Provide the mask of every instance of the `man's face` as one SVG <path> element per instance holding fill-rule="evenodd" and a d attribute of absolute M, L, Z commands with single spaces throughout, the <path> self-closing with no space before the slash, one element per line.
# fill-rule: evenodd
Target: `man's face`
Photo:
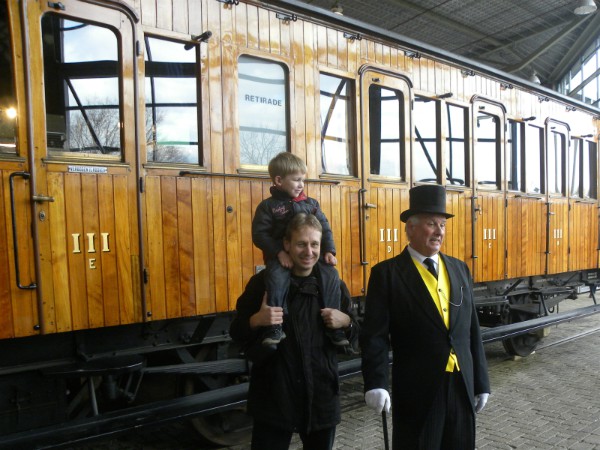
<path fill-rule="evenodd" d="M 276 186 L 281 190 L 285 192 L 292 198 L 297 198 L 303 190 L 304 182 L 306 175 L 300 172 L 296 172 L 287 175 L 283 177 L 279 176 L 276 176 L 274 181 Z"/>
<path fill-rule="evenodd" d="M 444 239 L 447 219 L 444 216 L 435 214 L 419 214 L 414 217 L 416 221 L 409 219 L 406 225 L 407 236 L 410 242 L 411 247 L 424 256 L 432 256 L 439 252 Z"/>
<path fill-rule="evenodd" d="M 305 226 L 292 233 L 290 241 L 284 239 L 284 248 L 289 253 L 294 265 L 292 271 L 295 275 L 303 276 L 307 276 L 312 272 L 313 266 L 317 263 L 320 254 L 321 236 L 321 232 L 316 229 L 309 226 Z"/>

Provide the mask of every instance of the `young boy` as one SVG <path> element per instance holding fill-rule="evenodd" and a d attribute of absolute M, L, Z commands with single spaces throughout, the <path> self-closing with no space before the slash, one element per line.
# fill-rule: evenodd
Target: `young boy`
<path fill-rule="evenodd" d="M 301 212 L 315 215 L 323 227 L 321 246 L 323 257 L 319 263 L 320 283 L 324 303 L 323 308 L 340 308 L 339 276 L 333 266 L 337 264 L 335 249 L 331 228 L 317 201 L 306 196 L 303 190 L 307 169 L 306 164 L 298 157 L 288 152 L 281 152 L 270 161 L 268 166 L 269 174 L 274 184 L 271 188 L 271 197 L 262 201 L 257 207 L 252 225 L 252 235 L 254 244 L 263 251 L 266 265 L 266 276 L 267 302 L 269 306 L 282 307 L 285 316 L 287 309 L 285 301 L 290 285 L 290 269 L 294 263 L 284 249 L 283 240 L 287 225 L 293 216 Z M 267 346 L 276 345 L 285 337 L 280 324 L 264 328 L 262 344 Z M 343 331 L 339 330 L 328 330 L 328 336 L 335 345 L 344 346 L 349 344 Z"/>

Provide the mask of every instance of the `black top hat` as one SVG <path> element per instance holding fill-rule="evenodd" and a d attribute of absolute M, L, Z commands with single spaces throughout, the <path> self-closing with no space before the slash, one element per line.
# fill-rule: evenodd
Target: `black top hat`
<path fill-rule="evenodd" d="M 409 190 L 409 209 L 402 212 L 400 218 L 402 222 L 406 222 L 408 218 L 414 215 L 423 213 L 432 214 L 438 214 L 450 218 L 454 216 L 453 214 L 446 213 L 446 192 L 444 187 L 437 185 L 420 185 Z"/>

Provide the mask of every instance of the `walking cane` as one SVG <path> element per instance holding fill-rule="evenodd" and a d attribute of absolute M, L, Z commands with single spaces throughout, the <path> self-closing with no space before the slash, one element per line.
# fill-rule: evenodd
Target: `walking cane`
<path fill-rule="evenodd" d="M 387 419 L 385 408 L 382 411 L 382 423 L 383 427 L 384 445 L 385 450 L 389 450 L 389 440 L 388 436 Z"/>

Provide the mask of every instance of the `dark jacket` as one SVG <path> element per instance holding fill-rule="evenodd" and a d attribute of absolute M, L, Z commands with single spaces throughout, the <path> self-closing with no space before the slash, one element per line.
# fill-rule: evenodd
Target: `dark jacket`
<path fill-rule="evenodd" d="M 440 253 L 448 273 L 451 289 L 450 301 L 458 306 L 450 305 L 450 327 L 447 329 L 423 280 L 413 262 L 408 250 L 404 249 L 402 254 L 373 266 L 369 280 L 364 321 L 361 328 L 362 367 L 365 392 L 375 388 L 389 389 L 388 355 L 390 340 L 393 356 L 392 402 L 394 427 L 409 429 L 419 432 L 442 381 L 451 348 L 455 350 L 471 404 L 474 405 L 474 395 L 490 392 L 487 365 L 476 312 L 472 295 L 472 279 L 467 266 L 464 262 Z"/>
<path fill-rule="evenodd" d="M 299 213 L 314 214 L 323 227 L 322 233 L 321 254 L 328 252 L 336 255 L 335 246 L 330 225 L 326 217 L 320 208 L 318 201 L 303 194 L 293 200 L 287 193 L 272 186 L 271 191 L 271 197 L 264 200 L 257 207 L 252 224 L 252 235 L 253 243 L 264 252 L 265 260 L 275 259 L 277 255 L 283 248 L 283 240 L 287 226 L 292 217 Z"/>
<path fill-rule="evenodd" d="M 288 299 L 289 314 L 285 319 L 283 327 L 286 337 L 267 358 L 256 359 L 252 365 L 248 398 L 248 412 L 257 420 L 288 431 L 306 432 L 333 427 L 340 422 L 339 381 L 337 362 L 337 350 L 325 334 L 325 327 L 320 316 L 321 303 L 317 291 L 320 283 L 315 276 L 298 279 L 293 276 Z M 247 350 L 247 355 L 260 353 L 260 330 L 252 330 L 249 325 L 249 318 L 259 310 L 265 290 L 263 271 L 251 278 L 237 304 L 237 314 L 230 327 L 230 336 Z M 341 286 L 341 310 L 351 317 L 349 292 L 342 281 Z M 358 335 L 355 320 L 347 332 L 348 337 L 351 341 Z"/>

